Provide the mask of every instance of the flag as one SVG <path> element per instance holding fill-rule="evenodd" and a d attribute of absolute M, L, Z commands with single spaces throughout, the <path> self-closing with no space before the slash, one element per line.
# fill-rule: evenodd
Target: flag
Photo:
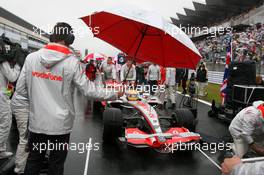
<path fill-rule="evenodd" d="M 226 93 L 228 81 L 229 69 L 229 65 L 232 59 L 232 44 L 231 40 L 232 42 L 231 36 L 230 36 L 227 42 L 227 48 L 226 61 L 224 73 L 223 80 L 220 90 L 222 99 L 222 104 L 224 104 L 225 103 Z"/>

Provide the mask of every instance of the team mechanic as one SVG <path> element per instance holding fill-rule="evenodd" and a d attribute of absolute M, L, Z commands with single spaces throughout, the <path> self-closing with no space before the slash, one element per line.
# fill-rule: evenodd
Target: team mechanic
<path fill-rule="evenodd" d="M 0 63 L 0 159 L 7 158 L 13 155 L 12 153 L 7 151 L 6 145 L 9 134 L 10 129 L 12 122 L 12 114 L 10 104 L 10 95 L 11 95 L 7 87 L 8 87 L 9 82 L 14 82 L 16 81 L 18 77 L 20 72 L 20 68 L 19 64 L 16 64 L 13 69 L 8 62 L 8 61 L 3 61 L 5 62 Z"/>
<path fill-rule="evenodd" d="M 264 156 L 264 123 L 264 101 L 257 101 L 253 103 L 253 106 L 248 107 L 239 112 L 236 116 L 232 121 L 229 127 L 230 134 L 232 135 L 234 141 L 233 148 L 235 155 L 241 158 L 247 153 L 249 149 L 251 149 L 261 156 Z"/>
<path fill-rule="evenodd" d="M 17 150 L 15 156 L 15 165 L 14 172 L 17 174 L 23 174 L 24 172 L 25 167 L 27 158 L 28 158 L 28 152 L 26 152 L 27 136 L 28 119 L 29 113 L 29 106 L 28 99 L 23 97 L 24 96 L 18 96 L 16 92 L 15 92 L 12 98 L 11 105 L 12 113 L 16 121 L 18 132 L 19 130 L 19 142 L 17 148 Z"/>
<path fill-rule="evenodd" d="M 18 80 L 16 90 L 17 98 L 21 98 L 14 105 L 14 107 L 19 106 L 26 99 L 28 99 L 29 107 L 29 124 L 28 128 L 30 133 L 28 141 L 29 147 L 29 153 L 24 174 L 27 175 L 38 175 L 40 171 L 45 154 L 46 153 L 37 149 L 33 149 L 35 145 L 42 145 L 48 142 L 51 143 L 60 145 L 59 149 L 50 151 L 48 162 L 48 175 L 63 175 L 64 164 L 68 151 L 64 144 L 69 144 L 69 140 L 73 125 L 75 113 L 73 101 L 73 92 L 75 87 L 86 97 L 98 100 L 114 100 L 123 95 L 123 92 L 114 93 L 106 91 L 95 86 L 93 82 L 89 81 L 83 71 L 80 64 L 78 63 L 78 59 L 74 57 L 69 47 L 73 43 L 74 39 L 73 31 L 70 25 L 66 23 L 57 23 L 53 29 L 53 32 L 50 37 L 50 43 L 38 51 L 31 54 L 27 57 Z"/>

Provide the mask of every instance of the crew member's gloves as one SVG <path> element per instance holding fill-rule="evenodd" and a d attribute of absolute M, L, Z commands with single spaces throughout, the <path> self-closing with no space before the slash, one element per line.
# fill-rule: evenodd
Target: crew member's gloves
<path fill-rule="evenodd" d="M 252 143 L 250 146 L 251 149 L 255 151 L 258 155 L 264 156 L 264 148 L 255 144 L 256 143 Z"/>
<path fill-rule="evenodd" d="M 221 164 L 222 166 L 222 175 L 230 175 L 230 174 L 236 165 L 239 165 L 241 163 L 241 159 L 237 157 L 232 157 L 234 158 L 229 158 L 225 159 L 223 163 Z"/>
<path fill-rule="evenodd" d="M 7 87 L 4 91 L 4 94 L 8 96 L 9 98 L 13 95 L 14 91 L 14 85 L 9 83 L 8 83 Z"/>

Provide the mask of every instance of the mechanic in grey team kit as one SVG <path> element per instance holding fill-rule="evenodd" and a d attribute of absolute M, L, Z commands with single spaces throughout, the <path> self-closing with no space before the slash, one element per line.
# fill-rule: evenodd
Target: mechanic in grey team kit
<path fill-rule="evenodd" d="M 240 111 L 232 121 L 229 127 L 230 134 L 232 135 L 234 141 L 233 148 L 235 155 L 241 158 L 251 149 L 259 155 L 264 157 L 264 101 L 255 101 L 252 106 L 250 106 Z"/>
<path fill-rule="evenodd" d="M 24 174 L 27 175 L 38 175 L 40 171 L 46 152 L 35 148 L 34 146 L 48 143 L 48 141 L 59 146 L 56 150 L 51 150 L 49 154 L 48 165 L 48 175 L 62 175 L 68 150 L 64 147 L 69 143 L 70 134 L 73 126 L 75 113 L 73 102 L 73 92 L 76 87 L 82 94 L 91 99 L 104 100 L 114 100 L 123 95 L 123 92 L 117 92 L 117 93 L 106 91 L 95 86 L 93 82 L 89 81 L 83 71 L 80 64 L 78 63 L 78 59 L 74 57 L 69 47 L 73 42 L 74 38 L 73 31 L 70 25 L 66 23 L 57 23 L 50 37 L 51 42 L 42 49 L 27 56 L 26 60 L 17 83 L 17 88 L 16 90 L 17 98 L 21 97 L 15 105 L 19 106 L 20 103 L 29 102 L 29 124 L 28 129 L 30 133 L 28 141 L 29 147 L 29 153 Z"/>
<path fill-rule="evenodd" d="M 255 101 L 252 106 L 250 106 L 240 111 L 233 120 L 230 125 L 229 130 L 233 138 L 234 142 L 233 146 L 233 150 L 236 156 L 232 158 L 226 158 L 222 164 L 222 175 L 264 175 L 264 161 L 258 161 L 251 163 L 242 163 L 241 159 L 250 149 L 262 156 L 264 155 L 264 149 L 263 145 L 264 141 L 264 101 Z"/>

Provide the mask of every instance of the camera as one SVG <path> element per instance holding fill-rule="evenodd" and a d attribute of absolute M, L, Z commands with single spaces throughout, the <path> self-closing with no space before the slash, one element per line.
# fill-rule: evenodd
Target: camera
<path fill-rule="evenodd" d="M 9 38 L 7 38 L 3 33 L 0 38 L 0 64 L 6 61 L 7 61 L 12 64 L 16 64 L 17 63 L 22 67 L 24 63 L 26 57 L 29 53 L 28 50 L 22 49 L 21 45 L 20 44 L 11 42 Z"/>
<path fill-rule="evenodd" d="M 188 87 L 189 94 L 192 96 L 196 94 L 196 86 L 195 79 L 195 75 L 196 74 L 192 73 L 190 79 Z"/>

